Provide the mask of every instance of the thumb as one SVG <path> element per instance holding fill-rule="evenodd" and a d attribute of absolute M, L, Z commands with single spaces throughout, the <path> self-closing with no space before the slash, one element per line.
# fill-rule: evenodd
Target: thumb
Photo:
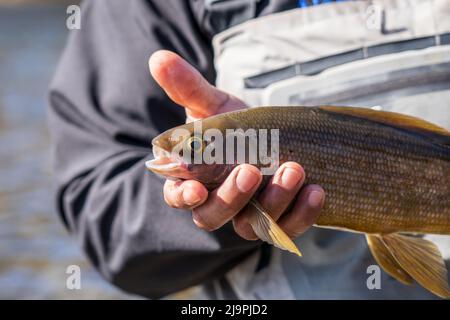
<path fill-rule="evenodd" d="M 149 60 L 150 73 L 156 81 L 173 101 L 186 108 L 187 117 L 200 118 L 207 117 L 216 114 L 221 107 L 226 104 L 231 97 L 226 93 L 209 84 L 197 70 L 177 54 L 166 50 L 159 50 L 152 54 Z"/>

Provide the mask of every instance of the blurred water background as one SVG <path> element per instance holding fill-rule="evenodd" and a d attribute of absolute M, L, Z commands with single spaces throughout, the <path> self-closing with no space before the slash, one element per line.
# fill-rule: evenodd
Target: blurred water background
<path fill-rule="evenodd" d="M 120 292 L 101 278 L 84 257 L 74 239 L 68 236 L 55 212 L 51 176 L 50 147 L 50 138 L 46 125 L 47 89 L 69 31 L 66 27 L 66 7 L 77 1 L 0 1 L 0 299 L 86 299 L 90 298 L 113 299 L 134 297 Z M 66 267 L 73 264 L 81 266 L 81 290 L 67 290 L 66 285 Z"/>

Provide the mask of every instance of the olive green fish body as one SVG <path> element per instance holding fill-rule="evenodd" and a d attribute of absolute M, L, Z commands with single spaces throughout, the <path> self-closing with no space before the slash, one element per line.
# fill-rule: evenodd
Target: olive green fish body
<path fill-rule="evenodd" d="M 359 232 L 381 234 L 399 232 L 450 234 L 450 146 L 438 144 L 415 133 L 370 120 L 334 113 L 318 108 L 288 107 L 268 107 L 248 111 L 232 115 L 245 128 L 279 129 L 280 162 L 295 161 L 303 165 L 307 174 L 307 183 L 321 185 L 327 193 L 327 200 L 317 225 L 348 229 Z"/>
<path fill-rule="evenodd" d="M 341 229 L 365 234 L 369 248 L 378 264 L 390 275 L 406 285 L 416 282 L 440 297 L 450 298 L 446 265 L 438 248 L 431 241 L 407 233 L 428 233 L 450 235 L 450 132 L 417 118 L 404 115 L 361 108 L 337 107 L 271 107 L 255 108 L 222 114 L 168 130 L 153 140 L 154 159 L 146 163 L 147 169 L 170 178 L 198 180 L 210 189 L 217 187 L 241 160 L 228 163 L 192 163 L 181 158 L 177 146 L 186 146 L 188 159 L 194 158 L 200 152 L 204 154 L 209 147 L 220 143 L 216 141 L 198 141 L 195 131 L 195 125 L 202 124 L 202 134 L 211 128 L 226 135 L 227 129 L 241 129 L 240 134 L 254 130 L 278 130 L 278 158 L 274 162 L 279 165 L 288 161 L 299 162 L 304 168 L 307 176 L 306 183 L 322 185 L 326 193 L 325 205 L 317 222 L 318 226 Z M 282 249 L 301 255 L 295 244 L 254 197 L 249 204 L 250 208 L 248 221 L 259 238 Z M 254 164 L 263 169 L 267 169 L 268 163 L 260 159 Z M 277 147 L 271 139 L 266 145 L 271 150 Z M 183 135 L 174 138 L 177 129 L 183 129 Z M 237 155 L 242 146 L 231 149 Z M 271 176 L 267 175 L 261 189 Z M 227 146 L 222 143 L 219 151 Z M 250 157 L 251 150 L 245 155 Z M 258 147 L 263 142 L 258 140 Z"/>

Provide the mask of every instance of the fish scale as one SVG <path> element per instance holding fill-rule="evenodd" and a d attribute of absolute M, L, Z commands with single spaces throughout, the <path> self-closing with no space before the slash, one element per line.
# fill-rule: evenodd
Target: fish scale
<path fill-rule="evenodd" d="M 279 164 L 289 161 L 299 162 L 306 171 L 306 184 L 317 184 L 322 186 L 327 194 L 324 207 L 315 225 L 365 234 L 369 248 L 378 264 L 390 275 L 405 284 L 411 284 L 415 281 L 439 297 L 450 298 L 446 265 L 438 248 L 432 242 L 407 233 L 421 234 L 426 233 L 450 235 L 450 132 L 420 119 L 394 113 L 361 108 L 323 106 L 319 107 L 262 107 L 222 114 L 180 126 L 187 131 L 181 142 L 184 147 L 197 136 L 194 130 L 195 124 L 202 124 L 202 130 L 215 129 L 224 134 L 230 129 L 245 131 L 252 129 L 279 129 Z M 186 164 L 170 153 L 180 141 L 171 138 L 174 129 L 167 131 L 153 140 L 154 154 L 162 156 L 147 162 L 147 168 L 159 174 L 178 179 L 194 179 L 201 182 L 210 190 L 218 187 L 238 163 Z M 301 255 L 296 245 L 259 202 L 258 193 L 248 203 L 247 220 L 259 238 L 281 249 Z M 208 140 L 195 144 L 199 149 L 190 151 L 191 158 L 208 145 Z M 267 185 L 271 176 L 265 176 L 259 192 Z M 218 145 L 219 150 L 225 150 L 225 145 Z M 262 169 L 265 164 L 255 164 Z M 270 148 L 271 140 L 266 144 Z"/>
<path fill-rule="evenodd" d="M 307 174 L 307 183 L 320 185 L 326 190 L 327 196 L 325 207 L 316 224 L 368 233 L 388 233 L 404 231 L 445 234 L 450 234 L 450 149 L 394 128 L 376 122 L 360 119 L 356 121 L 345 116 L 334 116 L 313 108 L 306 109 L 300 112 L 292 108 L 262 108 L 255 112 L 235 115 L 244 128 L 280 129 L 280 162 L 295 161 L 303 165 Z"/>

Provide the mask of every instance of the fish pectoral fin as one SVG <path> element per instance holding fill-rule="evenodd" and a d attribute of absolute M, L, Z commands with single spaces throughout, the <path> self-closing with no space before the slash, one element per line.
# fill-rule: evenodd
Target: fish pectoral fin
<path fill-rule="evenodd" d="M 285 250 L 295 254 L 301 257 L 301 253 L 294 243 L 290 238 L 277 224 L 272 218 L 265 210 L 257 200 L 253 199 L 249 203 L 257 210 L 251 210 L 251 214 L 249 222 L 256 235 L 262 240 L 283 250 Z"/>
<path fill-rule="evenodd" d="M 393 256 L 398 265 L 423 287 L 440 297 L 450 299 L 450 292 L 447 275 L 447 268 L 440 252 L 436 245 L 429 241 L 421 238 L 399 234 L 380 235 L 382 242 Z"/>
<path fill-rule="evenodd" d="M 367 243 L 372 254 L 378 264 L 390 275 L 402 283 L 407 285 L 411 285 L 414 281 L 412 277 L 401 267 L 389 250 L 378 235 L 372 235 L 366 234 Z"/>

